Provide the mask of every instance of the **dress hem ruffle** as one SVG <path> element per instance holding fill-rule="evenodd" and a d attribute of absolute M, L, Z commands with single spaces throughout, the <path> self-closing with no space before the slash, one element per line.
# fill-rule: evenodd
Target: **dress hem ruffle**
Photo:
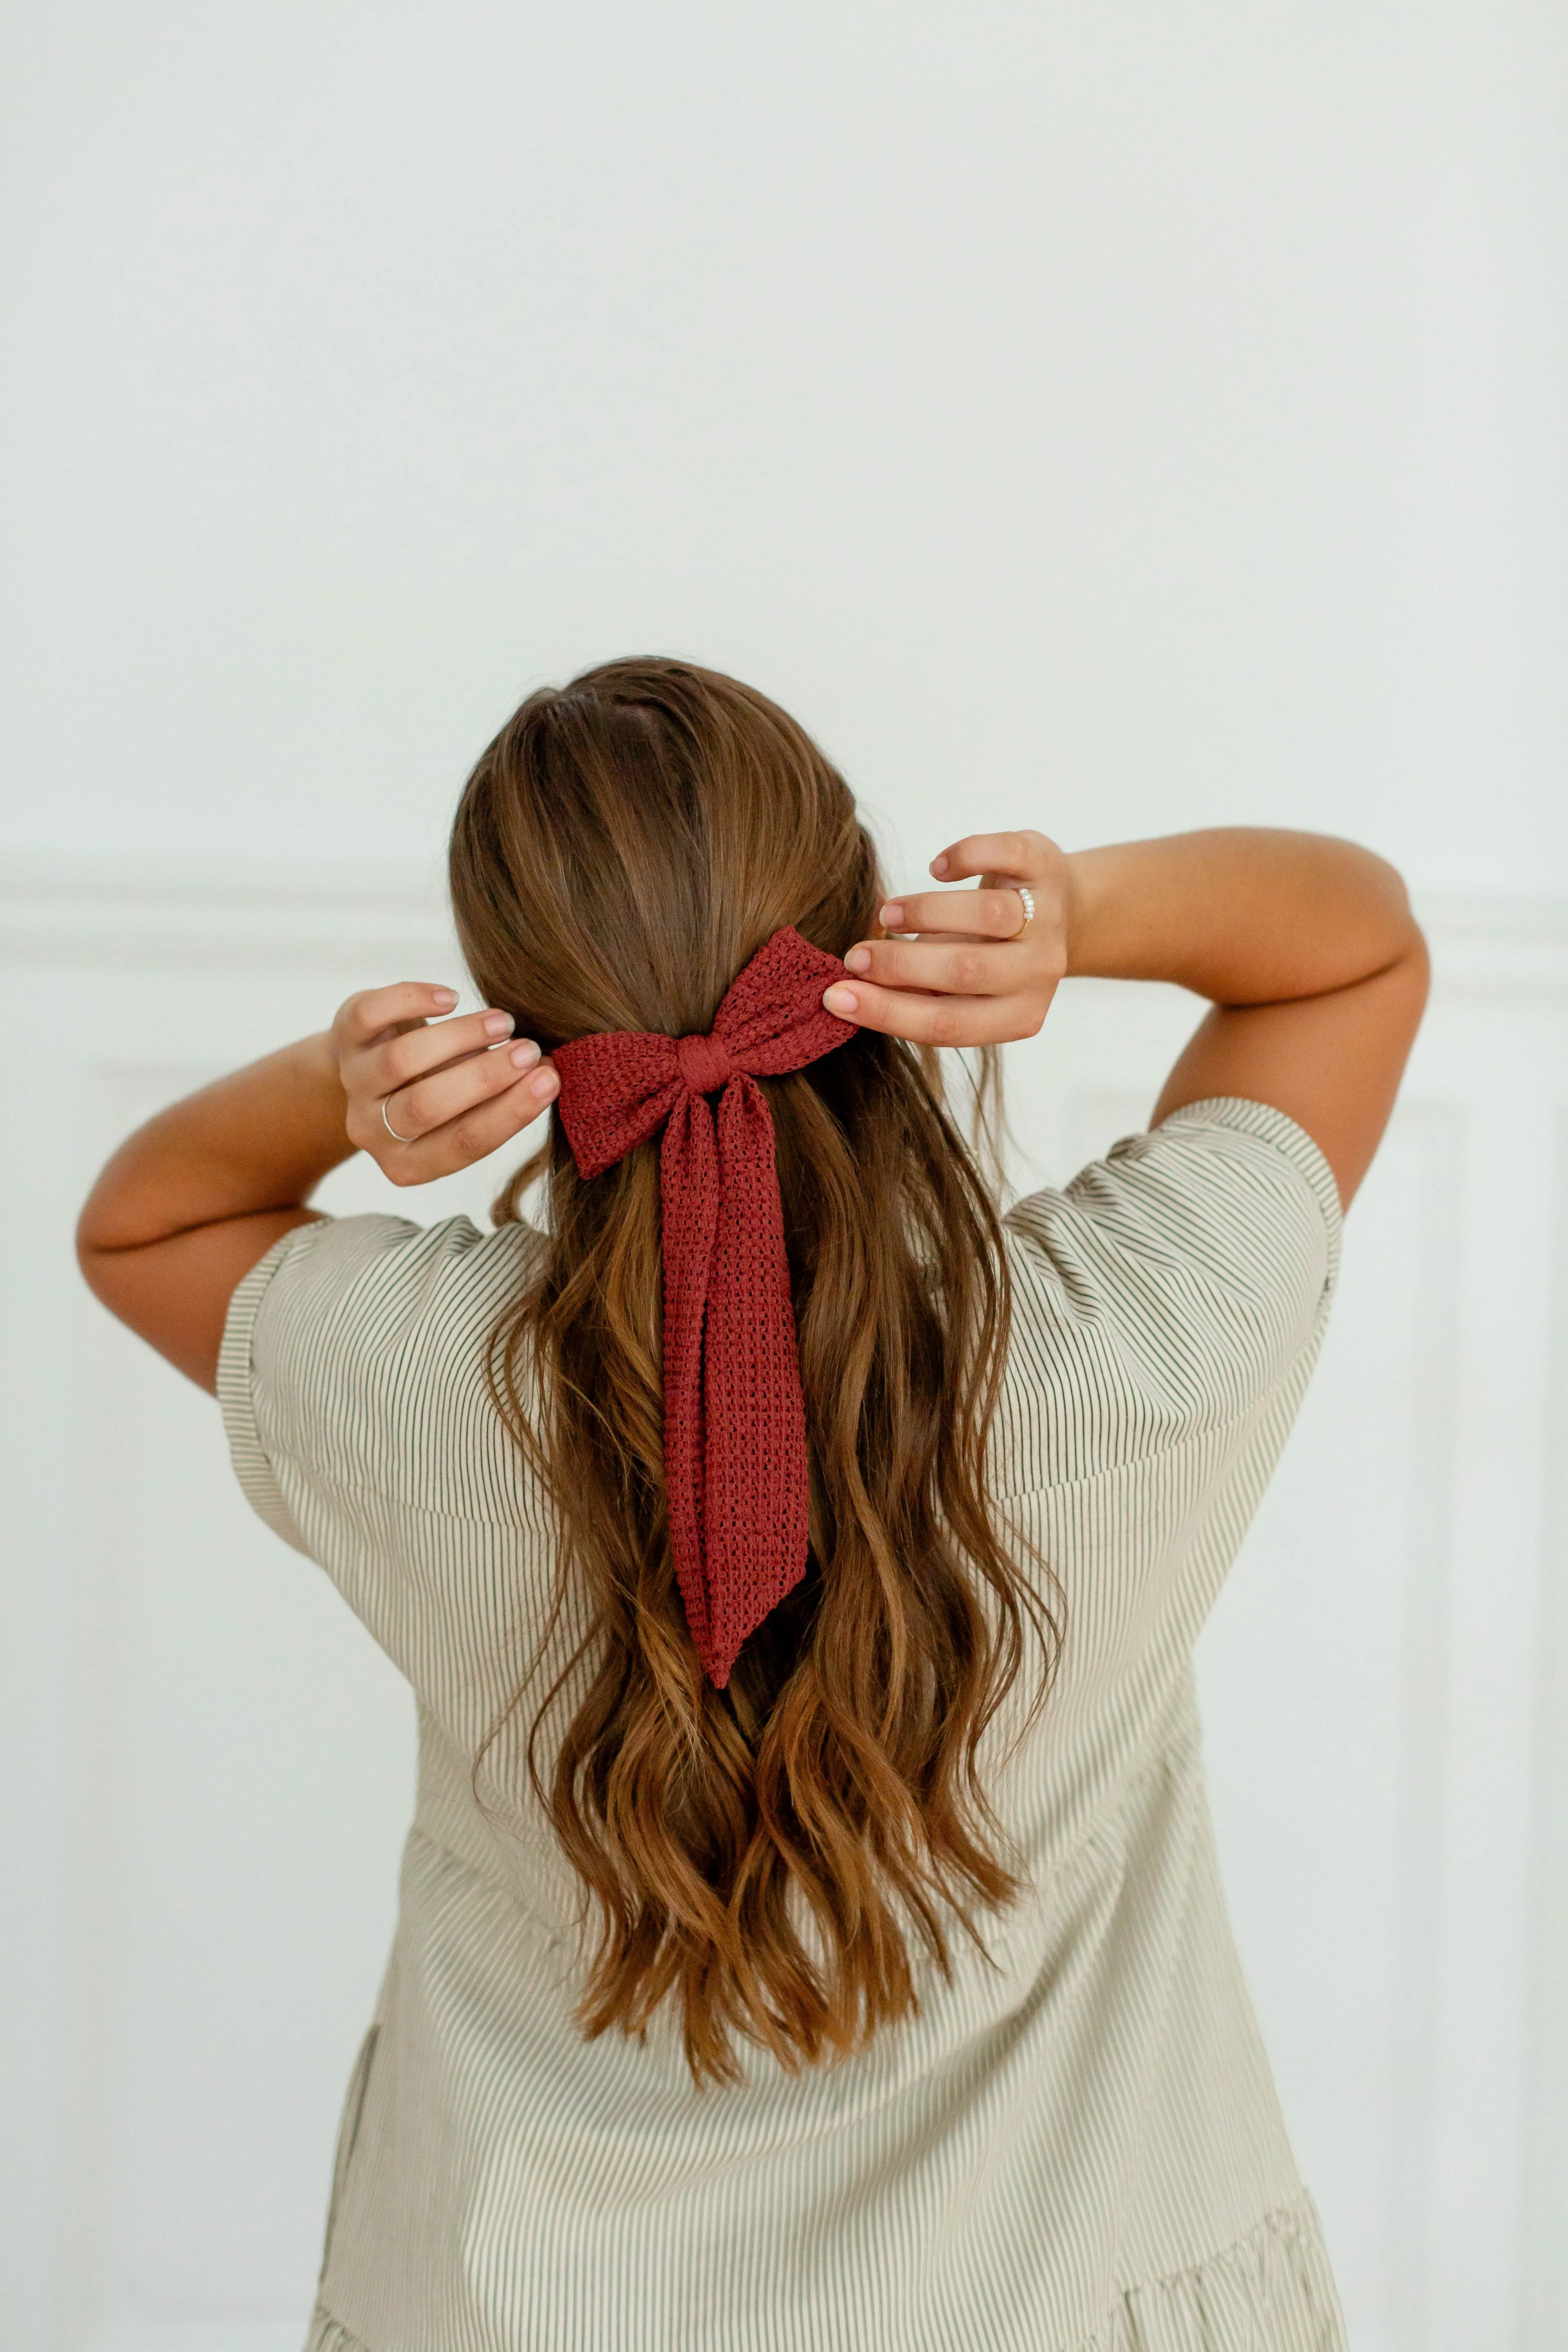
<path fill-rule="evenodd" d="M 1234 2244 L 1188 2268 L 1124 2289 L 1094 2332 L 1057 2352 L 1345 2352 L 1345 2339 L 1338 2298 L 1312 2200 L 1305 2195 L 1270 2213 Z M 304 2352 L 378 2352 L 318 2304 Z"/>

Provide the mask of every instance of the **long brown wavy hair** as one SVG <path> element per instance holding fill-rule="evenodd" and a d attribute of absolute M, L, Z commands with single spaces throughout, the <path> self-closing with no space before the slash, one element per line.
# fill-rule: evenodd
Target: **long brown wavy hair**
<path fill-rule="evenodd" d="M 690 1643 L 673 1569 L 663 1476 L 658 1140 L 584 1183 L 559 1127 L 495 1205 L 505 1221 L 536 1170 L 549 1183 L 543 1271 L 493 1332 L 489 1376 L 498 1409 L 552 1495 L 560 1537 L 554 1624 L 569 1590 L 588 1600 L 588 1632 L 540 1703 L 527 1743 L 528 1770 L 598 1927 L 577 2022 L 590 2038 L 615 2025 L 639 2035 L 666 1995 L 677 1996 L 695 2082 L 739 2078 L 735 2037 L 765 2046 L 789 2069 L 847 2053 L 919 2005 L 910 1939 L 949 1977 L 952 1922 L 985 1950 L 973 1913 L 1020 1893 L 975 1764 L 978 1743 L 1017 1678 L 1031 1628 L 1042 1648 L 1031 1721 L 1053 1674 L 1061 1632 L 1055 1585 L 1019 1570 L 985 1487 L 987 1444 L 1004 1369 L 1010 1305 L 995 1205 L 919 1053 L 867 1030 L 805 1070 L 763 1081 L 775 1129 L 811 1467 L 810 1550 L 805 1579 L 748 1640 L 722 1692 L 710 1685 Z M 460 800 L 449 852 L 452 904 L 467 963 L 484 1002 L 507 1009 L 544 1050 L 595 1030 L 705 1033 L 739 969 L 784 925 L 835 954 L 877 931 L 883 883 L 847 784 L 800 728 L 760 692 L 692 665 L 652 658 L 616 661 L 529 698 L 479 761 Z M 537 1760 L 544 1717 L 574 1674 L 587 1687 L 544 1779 Z"/>

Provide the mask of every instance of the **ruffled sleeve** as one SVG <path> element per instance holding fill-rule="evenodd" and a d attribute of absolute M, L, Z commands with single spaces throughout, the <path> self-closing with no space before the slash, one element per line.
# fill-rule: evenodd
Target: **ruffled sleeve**
<path fill-rule="evenodd" d="M 1339 1269 L 1342 1213 L 1333 1177 L 1317 1144 L 1284 1113 L 1244 1099 L 1222 1098 L 1188 1105 L 1151 1132 L 1125 1138 L 1061 1190 L 1045 1190 L 1018 1203 L 1007 1218 L 1013 1276 L 1013 1327 L 1008 1373 L 994 1440 L 994 1486 L 1066 1586 L 1086 1672 L 1113 1678 L 1185 1654 L 1228 1570 L 1291 1428 L 1323 1335 Z"/>
<path fill-rule="evenodd" d="M 444 1688 L 458 1654 L 493 1637 L 507 1614 L 510 1552 L 544 1534 L 547 1508 L 490 1397 L 485 1370 L 493 1330 L 527 1280 L 537 1234 L 515 1224 L 486 1236 L 463 1216 L 425 1227 L 392 1215 L 366 1215 L 312 1223 L 286 1234 L 234 1291 L 218 1365 L 218 1394 L 235 1471 L 253 1508 L 287 1542 L 323 1567 L 384 1648 L 423 1692 Z"/>

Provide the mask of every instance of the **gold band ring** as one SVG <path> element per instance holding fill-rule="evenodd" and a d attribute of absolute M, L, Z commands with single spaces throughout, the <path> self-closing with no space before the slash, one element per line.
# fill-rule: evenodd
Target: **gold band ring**
<path fill-rule="evenodd" d="M 384 1127 L 389 1135 L 397 1142 L 406 1145 L 418 1139 L 405 1138 L 393 1129 L 387 1114 L 387 1102 L 391 1097 L 385 1097 L 381 1100 L 381 1110 Z"/>
<path fill-rule="evenodd" d="M 1036 910 L 1035 900 L 1032 892 L 1025 886 L 1017 884 L 1015 887 L 1024 908 L 1025 919 L 1016 937 L 1035 919 Z"/>

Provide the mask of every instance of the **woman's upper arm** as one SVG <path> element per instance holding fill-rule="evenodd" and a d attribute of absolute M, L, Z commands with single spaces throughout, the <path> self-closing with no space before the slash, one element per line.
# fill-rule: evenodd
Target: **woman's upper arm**
<path fill-rule="evenodd" d="M 1187 1104 L 1222 1096 L 1265 1103 L 1288 1115 L 1317 1143 L 1332 1171 L 1342 1205 L 1347 1208 L 1377 1150 L 1426 1001 L 1429 970 L 1425 940 L 1413 922 L 1408 950 L 1387 968 L 1342 989 L 1282 1003 L 1211 1008 L 1171 1071 L 1152 1114 L 1153 1127 Z"/>
<path fill-rule="evenodd" d="M 96 1247 L 86 1213 L 78 1235 L 78 1259 L 89 1287 L 109 1310 L 208 1393 L 216 1395 L 219 1353 L 231 1299 L 237 1287 L 286 1232 L 320 1220 L 319 1212 L 295 1206 L 219 1221 L 143 1244 L 126 1247 Z"/>

